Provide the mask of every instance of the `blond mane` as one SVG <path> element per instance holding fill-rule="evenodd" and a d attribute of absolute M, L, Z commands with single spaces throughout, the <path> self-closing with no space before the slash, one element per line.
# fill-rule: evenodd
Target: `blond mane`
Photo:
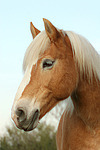
<path fill-rule="evenodd" d="M 66 31 L 66 33 L 68 36 L 70 40 L 74 56 L 75 56 L 75 60 L 77 61 L 80 71 L 80 73 L 84 72 L 85 73 L 88 75 L 89 80 L 93 80 L 92 79 L 94 73 L 95 78 L 100 80 L 100 56 L 96 51 L 92 45 L 91 45 L 89 41 L 82 36 L 70 31 Z"/>
<path fill-rule="evenodd" d="M 89 42 L 82 36 L 70 31 L 62 31 L 65 37 L 65 34 L 67 34 L 70 40 L 73 52 L 74 57 L 79 67 L 80 71 L 80 73 L 82 73 L 84 72 L 88 74 L 89 79 L 93 80 L 92 79 L 93 73 L 94 75 L 94 76 L 100 80 L 100 56 Z M 23 67 L 24 73 L 28 66 L 32 66 L 38 61 L 39 57 L 40 54 L 44 53 L 45 50 L 49 47 L 50 43 L 50 41 L 45 31 L 42 31 L 42 32 L 38 34 L 34 40 L 32 42 L 28 48 L 25 54 L 24 60 L 23 63 Z"/>

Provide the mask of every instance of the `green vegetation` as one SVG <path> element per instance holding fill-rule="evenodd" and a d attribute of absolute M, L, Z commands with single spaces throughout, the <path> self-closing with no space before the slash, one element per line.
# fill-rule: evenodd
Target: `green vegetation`
<path fill-rule="evenodd" d="M 0 137 L 0 150 L 56 150 L 56 143 L 55 136 L 56 134 L 54 128 L 51 126 L 46 125 L 46 124 L 43 123 L 41 124 L 33 131 L 29 132 L 25 132 L 21 130 L 16 129 L 14 126 L 7 128 L 7 133 L 2 137 Z"/>

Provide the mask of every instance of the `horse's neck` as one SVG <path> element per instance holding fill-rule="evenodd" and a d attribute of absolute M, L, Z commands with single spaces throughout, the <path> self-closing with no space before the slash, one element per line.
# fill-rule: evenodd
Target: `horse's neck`
<path fill-rule="evenodd" d="M 92 83 L 90 83 L 85 79 L 81 79 L 79 83 L 77 89 L 73 92 L 72 97 L 72 98 L 75 108 L 76 111 L 78 116 L 82 119 L 84 123 L 92 128 L 96 128 L 100 127 L 100 84 L 99 80 L 98 82 L 94 79 Z"/>

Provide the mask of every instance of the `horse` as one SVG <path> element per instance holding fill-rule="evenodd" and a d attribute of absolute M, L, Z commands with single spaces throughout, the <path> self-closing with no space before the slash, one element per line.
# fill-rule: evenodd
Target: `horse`
<path fill-rule="evenodd" d="M 26 131 L 30 131 L 37 127 L 39 120 L 48 112 L 60 102 L 70 97 L 66 108 L 62 115 L 58 126 L 57 135 L 57 150 L 100 150 L 100 56 L 93 47 L 87 39 L 80 35 L 74 32 L 61 30 L 57 28 L 47 19 L 43 19 L 44 23 L 45 30 L 41 32 L 30 22 L 30 27 L 33 38 L 33 40 L 30 45 L 26 51 L 24 58 L 23 63 L 24 76 L 16 94 L 14 102 L 12 108 L 11 116 L 16 126 L 20 129 Z"/>

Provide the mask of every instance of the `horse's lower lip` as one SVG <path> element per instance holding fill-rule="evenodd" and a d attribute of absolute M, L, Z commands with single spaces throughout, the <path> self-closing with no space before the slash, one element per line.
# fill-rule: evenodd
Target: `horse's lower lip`
<path fill-rule="evenodd" d="M 39 118 L 39 111 L 37 110 L 34 114 L 30 122 L 30 123 L 27 128 L 24 129 L 24 131 L 29 131 L 33 130 L 36 126 L 34 126 L 35 121 Z"/>

